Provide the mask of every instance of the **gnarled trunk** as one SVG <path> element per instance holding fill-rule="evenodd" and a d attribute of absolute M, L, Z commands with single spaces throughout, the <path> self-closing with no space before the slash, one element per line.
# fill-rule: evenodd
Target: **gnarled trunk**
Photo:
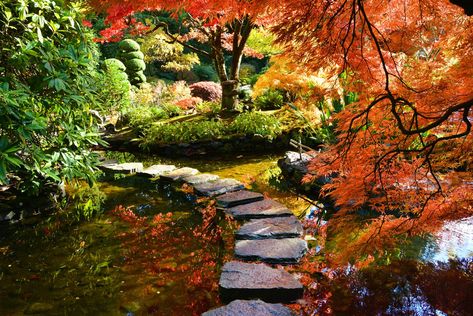
<path fill-rule="evenodd" d="M 221 82 L 222 90 L 222 108 L 226 110 L 235 110 L 238 104 L 238 93 L 239 81 L 237 80 L 229 80 Z"/>

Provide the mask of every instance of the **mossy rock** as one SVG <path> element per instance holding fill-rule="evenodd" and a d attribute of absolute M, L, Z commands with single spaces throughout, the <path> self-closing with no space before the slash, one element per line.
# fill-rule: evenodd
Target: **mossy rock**
<path fill-rule="evenodd" d="M 136 72 L 145 70 L 146 66 L 144 61 L 141 59 L 130 59 L 132 60 L 127 60 L 125 61 L 125 65 L 128 71 Z"/>
<path fill-rule="evenodd" d="M 143 60 L 144 58 L 144 54 L 140 51 L 135 51 L 131 52 L 121 53 L 119 57 L 123 60 L 139 59 Z"/>
<path fill-rule="evenodd" d="M 119 43 L 119 48 L 121 51 L 128 52 L 140 51 L 140 46 L 136 41 L 129 39 L 125 39 Z"/>
<path fill-rule="evenodd" d="M 104 69 L 107 70 L 112 68 L 116 68 L 122 71 L 124 71 L 126 70 L 126 66 L 119 60 L 114 58 L 110 58 L 105 60 L 103 66 Z"/>

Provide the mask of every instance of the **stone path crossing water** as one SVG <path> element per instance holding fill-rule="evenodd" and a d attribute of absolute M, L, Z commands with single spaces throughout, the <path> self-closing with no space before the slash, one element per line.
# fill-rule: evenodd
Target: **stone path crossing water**
<path fill-rule="evenodd" d="M 303 229 L 301 223 L 285 205 L 265 197 L 260 193 L 245 190 L 242 183 L 234 179 L 222 179 L 213 174 L 201 173 L 196 169 L 186 167 L 177 168 L 173 165 L 155 165 L 144 169 L 142 163 L 127 163 L 123 164 L 107 161 L 100 166 L 105 172 L 134 174 L 145 177 L 154 178 L 167 182 L 184 183 L 192 186 L 196 195 L 212 197 L 217 201 L 217 207 L 238 220 L 246 221 L 235 234 L 236 239 L 235 248 L 235 260 L 227 263 L 223 266 L 219 284 L 221 300 L 228 305 L 203 313 L 206 316 L 252 315 L 257 316 L 262 315 L 283 316 L 292 314 L 290 310 L 281 304 L 268 304 L 271 303 L 291 303 L 303 297 L 303 286 L 294 276 L 282 269 L 270 265 L 273 264 L 297 264 L 307 250 L 307 244 L 303 238 Z"/>

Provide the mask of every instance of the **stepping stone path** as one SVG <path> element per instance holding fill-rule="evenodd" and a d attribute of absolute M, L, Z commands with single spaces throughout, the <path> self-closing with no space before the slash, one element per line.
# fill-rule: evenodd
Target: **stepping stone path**
<path fill-rule="evenodd" d="M 266 303 L 260 300 L 236 300 L 225 306 L 215 309 L 209 311 L 202 314 L 202 316 L 240 316 L 244 315 L 261 316 L 290 316 L 294 315 L 290 309 L 281 304 L 272 304 Z"/>
<path fill-rule="evenodd" d="M 236 219 L 246 221 L 235 234 L 236 239 L 235 248 L 235 258 L 241 260 L 228 262 L 223 266 L 219 284 L 222 301 L 230 304 L 201 314 L 207 316 L 258 315 L 284 316 L 293 314 L 288 308 L 280 304 L 268 304 L 272 303 L 291 303 L 303 297 L 303 286 L 294 276 L 282 269 L 272 267 L 266 264 L 297 264 L 307 251 L 307 242 L 302 239 L 303 233 L 303 228 L 300 222 L 286 206 L 271 199 L 266 198 L 260 193 L 245 190 L 242 183 L 234 179 L 220 179 L 217 175 L 209 174 L 202 174 L 196 169 L 186 167 L 178 168 L 172 165 L 155 165 L 144 169 L 141 163 L 120 164 L 111 161 L 102 163 L 101 168 L 107 172 L 138 173 L 139 176 L 155 178 L 166 182 L 187 183 L 193 187 L 195 194 L 215 198 L 218 207 Z"/>
<path fill-rule="evenodd" d="M 303 228 L 301 222 L 294 216 L 290 216 L 286 217 L 280 217 L 260 219 L 251 220 L 243 225 L 235 234 L 236 239 L 265 239 L 272 238 L 276 239 L 281 238 L 294 238 L 303 236 Z"/>
<path fill-rule="evenodd" d="M 235 219 L 242 220 L 265 218 L 281 217 L 288 216 L 293 216 L 293 213 L 285 206 L 271 199 L 264 199 L 256 202 L 238 206 L 232 207 L 225 210 L 228 214 L 233 216 Z"/>

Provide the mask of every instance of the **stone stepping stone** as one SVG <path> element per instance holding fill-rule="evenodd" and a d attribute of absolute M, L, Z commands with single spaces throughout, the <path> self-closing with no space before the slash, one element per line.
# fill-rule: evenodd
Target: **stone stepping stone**
<path fill-rule="evenodd" d="M 228 214 L 232 215 L 235 219 L 239 219 L 243 220 L 273 217 L 293 216 L 293 214 L 286 206 L 271 199 L 265 199 L 253 203 L 232 207 L 225 210 Z"/>
<path fill-rule="evenodd" d="M 137 173 L 138 176 L 141 176 L 150 178 L 154 178 L 170 172 L 175 170 L 177 166 L 171 165 L 153 165 Z"/>
<path fill-rule="evenodd" d="M 264 239 L 295 238 L 303 236 L 303 228 L 301 223 L 296 216 L 289 216 L 287 217 L 282 217 L 259 219 L 252 220 L 244 224 L 235 234 L 236 239 Z"/>
<path fill-rule="evenodd" d="M 160 179 L 166 181 L 179 181 L 187 177 L 195 175 L 199 173 L 200 172 L 196 169 L 187 167 L 183 167 L 183 168 L 176 169 L 160 176 Z"/>
<path fill-rule="evenodd" d="M 218 195 L 225 193 L 243 189 L 244 185 L 240 182 L 234 179 L 228 178 L 220 179 L 215 181 L 198 184 L 194 186 L 195 191 L 200 195 L 212 197 Z"/>
<path fill-rule="evenodd" d="M 274 304 L 266 303 L 260 300 L 235 300 L 225 306 L 208 311 L 202 314 L 202 316 L 241 316 L 245 315 L 260 316 L 291 316 L 295 315 L 290 309 L 285 306 L 281 304 Z"/>
<path fill-rule="evenodd" d="M 283 239 L 273 239 L 251 240 L 240 240 L 235 243 L 235 257 L 242 260 L 249 261 L 261 261 L 273 264 L 296 264 L 303 256 L 307 250 L 307 243 L 305 240 L 297 238 L 287 238 Z"/>
<path fill-rule="evenodd" d="M 216 199 L 218 207 L 227 208 L 235 206 L 254 202 L 259 201 L 264 199 L 264 196 L 260 193 L 250 191 L 246 190 L 242 190 L 234 192 L 226 193 L 217 197 Z"/>
<path fill-rule="evenodd" d="M 221 297 L 224 302 L 228 302 L 238 299 L 259 299 L 271 303 L 289 303 L 301 298 L 303 294 L 303 287 L 301 283 L 285 270 L 272 268 L 262 263 L 247 263 L 235 261 L 231 261 L 226 263 L 223 267 L 219 283 Z"/>
<path fill-rule="evenodd" d="M 204 183 L 218 180 L 219 178 L 219 176 L 212 174 L 198 174 L 196 175 L 183 178 L 183 181 L 192 185 L 195 185 Z"/>
<path fill-rule="evenodd" d="M 105 162 L 98 166 L 106 172 L 117 173 L 132 174 L 143 171 L 143 164 L 141 163 L 124 163 L 120 164 L 111 162 Z"/>

